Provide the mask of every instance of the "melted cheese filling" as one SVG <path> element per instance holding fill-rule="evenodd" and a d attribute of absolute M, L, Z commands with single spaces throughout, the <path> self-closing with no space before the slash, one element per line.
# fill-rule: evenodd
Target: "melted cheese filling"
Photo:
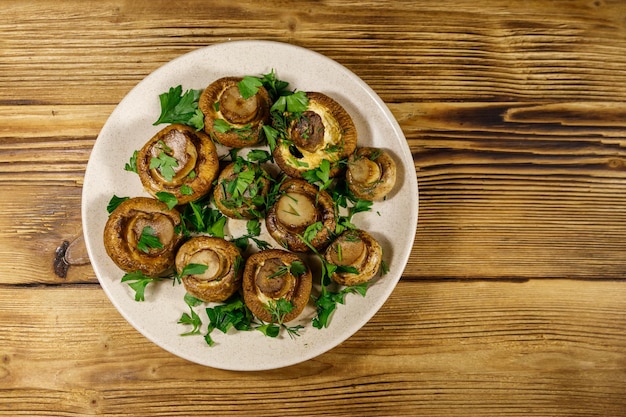
<path fill-rule="evenodd" d="M 338 146 L 342 145 L 343 132 L 339 123 L 330 111 L 325 107 L 315 101 L 309 101 L 308 110 L 315 112 L 321 117 L 324 128 L 324 133 L 323 144 L 317 152 L 310 152 L 303 149 L 298 149 L 302 154 L 303 158 L 298 158 L 291 156 L 288 158 L 289 164 L 297 168 L 301 168 L 305 170 L 312 169 L 318 167 L 324 159 L 334 162 L 337 158 L 337 153 L 333 152 L 326 152 L 328 147 Z M 283 147 L 283 151 L 289 153 L 288 145 Z"/>

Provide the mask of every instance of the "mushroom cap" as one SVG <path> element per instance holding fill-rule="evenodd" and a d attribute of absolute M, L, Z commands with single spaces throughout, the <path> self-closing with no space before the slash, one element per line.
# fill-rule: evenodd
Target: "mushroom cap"
<path fill-rule="evenodd" d="M 274 203 L 268 210 L 265 221 L 268 232 L 280 245 L 289 250 L 296 252 L 309 252 L 310 248 L 300 237 L 308 227 L 317 222 L 321 222 L 321 228 L 309 242 L 316 250 L 324 249 L 330 241 L 336 226 L 336 216 L 334 204 L 330 195 L 324 190 L 320 191 L 316 186 L 300 179 L 289 179 L 282 184 L 279 190 L 279 196 Z"/>
<path fill-rule="evenodd" d="M 343 272 L 336 272 L 332 274 L 331 278 L 336 282 L 342 285 L 350 286 L 366 282 L 372 279 L 378 271 L 382 262 L 382 248 L 378 242 L 370 234 L 363 230 L 357 229 L 345 230 L 339 237 L 328 246 L 324 254 L 325 260 L 332 264 L 340 266 L 349 266 L 357 269 L 359 273 Z"/>
<path fill-rule="evenodd" d="M 240 251 L 235 244 L 221 238 L 206 236 L 196 236 L 185 242 L 177 252 L 175 263 L 177 271 L 180 275 L 188 264 L 198 264 L 207 266 L 206 271 L 201 274 L 181 276 L 182 282 L 188 293 L 197 298 L 207 302 L 221 302 L 227 300 L 240 288 L 243 271 L 243 261 Z"/>
<path fill-rule="evenodd" d="M 390 154 L 386 151 L 382 149 L 369 147 L 359 148 L 348 160 L 348 166 L 346 174 L 346 180 L 349 188 L 356 197 L 371 201 L 378 201 L 382 200 L 390 193 L 394 186 L 396 181 L 396 165 Z"/>
<path fill-rule="evenodd" d="M 288 176 L 295 178 L 302 178 L 302 174 L 307 171 L 319 167 L 323 159 L 328 160 L 331 164 L 330 176 L 334 177 L 342 173 L 342 168 L 337 162 L 346 158 L 354 152 L 357 146 L 357 130 L 351 117 L 341 105 L 329 96 L 318 92 L 306 92 L 309 102 L 307 110 L 298 117 L 292 120 L 287 132 L 290 140 L 279 140 L 273 152 L 273 156 L 276 163 Z"/>
<path fill-rule="evenodd" d="M 118 267 L 126 272 L 140 271 L 147 276 L 156 277 L 164 274 L 171 270 L 174 265 L 175 255 L 182 237 L 179 231 L 181 220 L 179 212 L 175 209 L 168 209 L 167 205 L 157 200 L 146 197 L 135 197 L 123 201 L 109 216 L 104 228 L 103 239 L 106 251 L 109 256 Z M 157 238 L 162 247 L 151 246 L 140 248 L 141 235 L 147 232 Z"/>
<path fill-rule="evenodd" d="M 246 262 L 243 278 L 242 289 L 245 303 L 254 315 L 261 320 L 267 322 L 272 322 L 276 320 L 268 310 L 267 305 L 270 301 L 275 302 L 282 298 L 290 302 L 294 308 L 283 318 L 283 322 L 288 322 L 298 317 L 302 312 L 308 303 L 312 288 L 312 275 L 310 269 L 296 254 L 278 249 L 268 249 L 251 255 Z M 290 267 L 295 262 L 301 262 L 305 267 L 304 273 L 298 275 L 291 274 Z"/>
<path fill-rule="evenodd" d="M 260 217 L 257 215 L 265 209 L 265 198 L 271 186 L 270 175 L 259 164 L 238 160 L 227 165 L 219 174 L 216 186 L 214 187 L 213 194 L 215 204 L 220 211 L 227 217 L 238 219 L 250 219 Z"/>
<path fill-rule="evenodd" d="M 215 146 L 208 136 L 203 132 L 197 131 L 193 128 L 182 124 L 173 124 L 164 128 L 157 133 L 140 149 L 137 155 L 137 171 L 143 185 L 147 192 L 156 197 L 158 192 L 166 192 L 176 196 L 179 205 L 196 200 L 210 192 L 212 185 L 219 171 L 219 160 Z M 159 160 L 167 160 L 166 164 L 170 168 L 155 166 Z M 166 170 L 170 170 L 169 175 L 165 174 Z"/>
<path fill-rule="evenodd" d="M 224 77 L 214 81 L 204 89 L 200 96 L 198 106 L 205 116 L 204 121 L 204 130 L 215 140 L 225 146 L 235 148 L 242 148 L 256 145 L 263 141 L 262 126 L 269 122 L 271 101 L 267 90 L 261 86 L 255 95 L 245 100 L 241 95 L 237 84 L 243 79 L 239 77 Z"/>

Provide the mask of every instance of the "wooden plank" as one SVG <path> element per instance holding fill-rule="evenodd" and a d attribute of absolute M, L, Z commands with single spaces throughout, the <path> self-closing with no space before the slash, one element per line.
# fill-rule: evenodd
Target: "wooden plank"
<path fill-rule="evenodd" d="M 249 0 L 241 2 L 214 1 L 208 6 L 192 2 L 101 2 L 85 8 L 72 1 L 11 2 L 5 5 L 0 22 L 0 38 L 2 42 L 3 70 L 0 74 L 0 104 L 60 104 L 115 104 L 135 84 L 167 61 L 200 47 L 229 40 L 264 38 L 292 43 L 313 49 L 339 61 L 362 77 L 388 102 L 413 101 L 494 101 L 531 100 L 547 102 L 581 100 L 622 100 L 626 92 L 626 60 L 622 51 L 626 12 L 621 1 L 583 2 L 560 1 L 513 4 L 492 0 L 476 4 L 455 0 L 437 1 L 374 2 L 352 1 L 325 3 L 324 7 L 309 3 L 293 9 L 280 2 L 258 2 Z M 186 20 L 181 15 L 194 16 Z"/>
<path fill-rule="evenodd" d="M 580 416 L 621 415 L 626 408 L 624 393 L 626 350 L 626 287 L 623 282 L 599 281 L 536 280 L 523 283 L 489 282 L 401 282 L 379 313 L 362 329 L 337 348 L 310 361 L 283 369 L 264 372 L 229 372 L 198 366 L 169 354 L 147 340 L 121 318 L 98 286 L 30 287 L 0 287 L 0 298 L 4 300 L 0 315 L 0 413 L 38 415 L 98 414 L 119 415 L 184 415 L 217 413 L 222 416 L 246 414 L 260 416 L 295 414 L 308 415 L 351 416 L 357 414 L 376 416 L 406 414 L 440 416 L 463 415 L 547 415 Z"/>
<path fill-rule="evenodd" d="M 555 104 L 527 103 L 415 103 L 389 104 L 406 135 L 413 155 L 420 188 L 419 226 L 411 260 L 405 271 L 406 278 L 499 278 L 567 277 L 590 279 L 599 278 L 624 279 L 623 254 L 626 250 L 626 129 L 618 122 L 626 116 L 624 104 L 605 102 L 591 103 L 571 102 Z M 58 282 L 51 271 L 51 260 L 55 250 L 64 240 L 71 240 L 80 234 L 80 188 L 89 153 L 100 128 L 114 107 L 109 105 L 44 105 L 40 106 L 0 106 L 0 192 L 6 196 L 0 221 L 0 248 L 0 271 L 9 283 Z M 73 269 L 66 282 L 94 282 L 90 268 Z M 11 249 L 18 238 L 26 250 L 17 258 Z M 15 273 L 27 267 L 30 273 Z"/>

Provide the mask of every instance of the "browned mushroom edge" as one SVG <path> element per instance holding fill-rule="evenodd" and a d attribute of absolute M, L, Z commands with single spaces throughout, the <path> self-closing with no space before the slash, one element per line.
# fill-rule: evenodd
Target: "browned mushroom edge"
<path fill-rule="evenodd" d="M 201 93 L 198 104 L 199 108 L 204 113 L 204 131 L 210 135 L 215 141 L 227 147 L 240 148 L 257 145 L 263 140 L 262 127 L 269 122 L 271 101 L 267 90 L 261 86 L 255 95 L 246 99 L 242 97 L 238 85 L 242 78 L 236 77 L 223 77 L 213 82 Z"/>
<path fill-rule="evenodd" d="M 331 196 L 325 191 L 321 191 L 315 186 L 301 179 L 289 179 L 282 184 L 279 190 L 279 195 L 274 203 L 268 210 L 265 221 L 268 232 L 278 244 L 287 249 L 296 252 L 307 252 L 311 250 L 301 237 L 308 227 L 319 222 L 321 226 L 313 238 L 309 239 L 309 244 L 317 250 L 324 249 L 331 239 L 336 227 L 336 215 L 334 206 Z"/>
<path fill-rule="evenodd" d="M 288 176 L 295 178 L 302 178 L 302 174 L 307 171 L 318 168 L 324 159 L 331 163 L 330 177 L 336 177 L 343 171 L 343 167 L 338 162 L 345 159 L 355 151 L 357 144 L 357 131 L 351 117 L 342 106 L 329 96 L 318 92 L 306 92 L 309 101 L 307 110 L 293 119 L 287 131 L 288 140 L 279 140 L 273 152 L 273 156 L 276 163 Z"/>
<path fill-rule="evenodd" d="M 271 184 L 271 178 L 268 172 L 262 168 L 259 164 L 247 161 L 242 158 L 237 158 L 235 161 L 227 165 L 220 173 L 215 187 L 213 191 L 214 202 L 218 209 L 227 217 L 238 219 L 246 219 L 259 218 L 264 216 L 265 204 L 265 199 L 269 191 Z"/>
<path fill-rule="evenodd" d="M 396 165 L 392 157 L 385 150 L 371 147 L 364 147 L 358 149 L 348 160 L 348 166 L 346 174 L 346 180 L 349 188 L 356 197 L 371 201 L 379 201 L 384 199 L 392 190 L 396 181 Z"/>
<path fill-rule="evenodd" d="M 178 274 L 182 274 L 186 266 L 192 264 L 206 265 L 207 269 L 202 274 L 185 275 L 180 278 L 187 292 L 198 299 L 208 302 L 224 302 L 240 289 L 244 262 L 240 251 L 235 244 L 219 237 L 199 236 L 190 239 L 181 246 L 177 253 L 175 263 Z"/>
<path fill-rule="evenodd" d="M 103 236 L 104 244 L 107 254 L 119 268 L 127 272 L 141 271 L 145 276 L 156 277 L 165 275 L 171 271 L 174 265 L 175 255 L 182 238 L 180 231 L 181 218 L 179 212 L 175 209 L 168 209 L 167 205 L 155 199 L 144 197 L 135 197 L 123 201 L 116 209 L 112 211 L 105 225 Z M 142 234 L 150 235 L 158 239 L 159 245 L 141 246 Z"/>
<path fill-rule="evenodd" d="M 369 281 L 377 274 L 382 262 L 382 249 L 379 243 L 368 233 L 362 230 L 354 229 L 344 232 L 328 246 L 324 254 L 325 260 L 333 265 L 354 267 L 359 273 L 345 272 L 336 272 L 332 274 L 331 278 L 339 284 L 347 286 L 355 285 Z"/>
<path fill-rule="evenodd" d="M 172 124 L 161 130 L 148 141 L 139 151 L 137 155 L 137 172 L 143 185 L 147 192 L 156 197 L 158 192 L 166 192 L 175 196 L 180 205 L 196 200 L 209 192 L 219 170 L 219 160 L 215 146 L 207 135 L 188 126 L 180 124 Z"/>
<path fill-rule="evenodd" d="M 265 322 L 275 322 L 276 318 L 268 310 L 268 303 L 283 299 L 289 301 L 294 308 L 284 316 L 282 322 L 288 322 L 298 317 L 302 312 L 308 303 L 312 288 L 312 275 L 309 268 L 296 254 L 278 249 L 268 249 L 251 255 L 246 262 L 244 271 L 242 289 L 245 304 L 256 317 Z M 297 261 L 301 262 L 305 267 L 305 271 L 298 275 L 291 274 L 291 265 Z"/>

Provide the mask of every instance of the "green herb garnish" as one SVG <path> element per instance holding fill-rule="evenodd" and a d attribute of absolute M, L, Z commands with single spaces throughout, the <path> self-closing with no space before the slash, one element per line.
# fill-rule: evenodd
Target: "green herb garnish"
<path fill-rule="evenodd" d="M 268 311 L 271 315 L 272 319 L 272 323 L 265 323 L 255 328 L 267 336 L 272 337 L 276 337 L 279 335 L 281 328 L 285 330 L 291 338 L 293 338 L 300 335 L 299 332 L 304 327 L 300 325 L 292 326 L 288 326 L 284 323 L 284 319 L 294 308 L 293 304 L 289 301 L 283 298 L 276 300 L 270 300 L 265 306 Z"/>
<path fill-rule="evenodd" d="M 124 169 L 126 171 L 137 173 L 138 173 L 137 166 L 137 162 L 138 150 L 135 150 L 127 163 L 125 164 Z"/>
<path fill-rule="evenodd" d="M 135 301 L 145 301 L 145 288 L 151 283 L 160 281 L 160 278 L 156 278 L 147 276 L 140 271 L 136 271 L 127 273 L 122 277 L 121 282 L 127 282 L 130 288 L 135 291 Z"/>
<path fill-rule="evenodd" d="M 200 305 L 203 301 L 186 293 L 183 299 L 191 311 L 188 313 L 183 313 L 181 317 L 178 322 L 179 324 L 190 325 L 192 326 L 192 330 L 181 334 L 181 336 L 199 335 L 202 332 L 200 330 L 202 323 L 200 316 L 194 311 L 194 307 Z"/>
<path fill-rule="evenodd" d="M 161 113 L 154 125 L 166 123 L 172 124 L 179 123 L 187 125 L 199 130 L 204 129 L 204 115 L 198 107 L 198 101 L 202 90 L 196 90 L 192 89 L 188 90 L 183 94 L 182 85 L 170 88 L 168 92 L 159 95 L 159 99 L 161 108 Z"/>
<path fill-rule="evenodd" d="M 124 201 L 129 199 L 129 197 L 119 197 L 115 195 L 113 195 L 109 201 L 108 205 L 107 206 L 107 212 L 110 214 Z"/>
<path fill-rule="evenodd" d="M 141 251 L 145 253 L 149 253 L 151 249 L 159 249 L 163 248 L 163 244 L 160 241 L 157 235 L 155 230 L 149 226 L 145 226 L 142 230 L 140 237 L 137 243 L 137 248 Z"/>

